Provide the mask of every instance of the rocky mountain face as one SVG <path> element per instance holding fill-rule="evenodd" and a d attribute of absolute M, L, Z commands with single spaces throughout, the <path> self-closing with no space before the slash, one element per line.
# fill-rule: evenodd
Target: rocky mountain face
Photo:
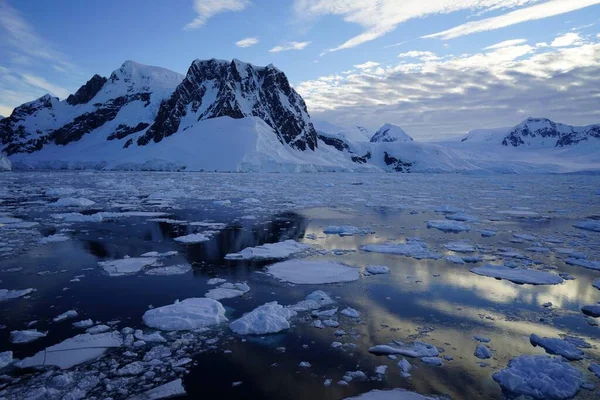
<path fill-rule="evenodd" d="M 305 103 L 301 97 L 290 85 L 284 73 L 271 65 L 264 67 L 258 67 L 236 60 L 230 62 L 212 59 L 207 61 L 196 60 L 192 64 L 185 78 L 168 100 L 162 103 L 155 120 L 146 133 L 138 138 L 137 144 L 143 146 L 151 141 L 160 142 L 163 138 L 174 134 L 180 130 L 185 130 L 196 121 L 225 116 L 237 119 L 252 116 L 260 117 L 275 131 L 280 141 L 298 150 L 315 149 L 317 145 L 317 134 L 310 120 Z"/>
<path fill-rule="evenodd" d="M 413 141 L 413 138 L 408 135 L 403 129 L 398 126 L 390 124 L 384 124 L 372 137 L 370 142 L 374 143 L 393 142 L 398 142 L 396 141 L 404 142 L 408 142 Z"/>
<path fill-rule="evenodd" d="M 516 126 L 506 135 L 502 141 L 502 145 L 516 147 L 534 146 L 557 147 L 563 147 L 577 144 L 581 142 L 587 141 L 593 138 L 600 139 L 600 125 L 591 125 L 583 127 L 578 127 L 554 122 L 545 118 L 528 118 L 520 124 Z"/>

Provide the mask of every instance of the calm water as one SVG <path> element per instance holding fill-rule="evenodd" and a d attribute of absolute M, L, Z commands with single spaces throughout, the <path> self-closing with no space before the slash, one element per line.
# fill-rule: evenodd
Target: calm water
<path fill-rule="evenodd" d="M 600 329 L 594 319 L 583 316 L 579 307 L 600 301 L 600 291 L 590 284 L 600 272 L 566 264 L 557 247 L 584 253 L 589 260 L 600 260 L 600 233 L 573 228 L 578 221 L 600 218 L 600 177 L 591 176 L 495 176 L 318 174 L 284 175 L 53 172 L 0 174 L 0 215 L 38 223 L 35 227 L 0 225 L 0 289 L 36 288 L 30 297 L 0 303 L 0 351 L 12 350 L 20 360 L 83 331 L 72 327 L 71 322 L 89 318 L 119 328 L 145 329 L 140 316 L 151 306 L 160 306 L 191 297 L 202 297 L 211 287 L 206 280 L 217 277 L 233 282 L 247 282 L 252 290 L 241 297 L 222 300 L 230 321 L 271 300 L 291 305 L 315 290 L 324 290 L 337 300 L 336 307 L 352 307 L 361 312 L 360 320 L 338 317 L 346 336 L 336 337 L 333 328 L 315 329 L 308 313 L 299 314 L 288 331 L 259 337 L 235 336 L 225 324 L 200 335 L 202 344 L 185 351 L 194 361 L 183 368 L 168 368 L 153 381 L 135 377 L 124 383 L 129 393 L 107 390 L 106 383 L 119 378 L 109 372 L 136 359 L 123 357 L 124 348 L 108 353 L 98 362 L 76 367 L 75 371 L 100 371 L 107 376 L 85 398 L 127 398 L 133 393 L 182 375 L 189 398 L 341 399 L 377 388 L 405 388 L 423 394 L 447 395 L 455 399 L 503 399 L 502 391 L 490 375 L 506 366 L 511 358 L 523 354 L 544 354 L 544 350 L 529 343 L 529 334 L 553 337 L 565 334 L 581 337 L 591 344 L 585 360 L 572 362 L 596 388 L 579 392 L 578 399 L 599 397 L 600 381 L 586 370 L 590 360 L 600 360 Z M 262 273 L 267 263 L 224 261 L 224 255 L 247 247 L 293 239 L 313 246 L 305 258 L 312 260 L 333 260 L 362 270 L 368 265 L 389 265 L 391 274 L 361 277 L 357 282 L 329 285 L 289 285 Z M 419 260 L 409 257 L 362 252 L 358 247 L 369 243 L 400 242 L 413 236 L 422 239 L 429 248 L 445 256 L 455 254 L 442 246 L 456 240 L 468 240 L 487 261 L 457 265 L 445 260 Z M 97 266 L 99 261 L 138 256 L 148 251 L 174 251 L 179 254 L 162 261 L 167 265 L 191 263 L 193 272 L 172 276 L 151 276 L 143 273 L 117 277 L 108 276 Z M 429 366 L 413 358 L 412 378 L 402 378 L 396 360 L 370 355 L 367 348 L 396 340 L 410 342 L 416 339 L 436 345 L 448 357 L 442 367 Z M 569 274 L 574 278 L 559 285 L 522 285 L 473 274 L 469 269 L 488 263 L 510 262 Z M 477 218 L 470 231 L 456 234 L 427 228 L 427 221 L 445 219 L 438 207 L 457 208 Z M 66 222 L 55 214 L 80 213 L 88 216 L 100 212 L 144 211 L 166 213 L 162 218 L 184 221 L 178 224 L 154 221 L 148 217 L 107 218 L 100 222 Z M 11 370 L 0 381 L 9 396 L 42 384 L 40 372 Z M 371 378 L 377 365 L 390 366 L 384 379 L 336 385 L 346 371 L 362 370 Z M 214 229 L 189 222 L 222 223 L 208 242 L 184 245 L 173 239 L 186 234 Z M 28 344 L 10 344 L 10 331 L 26 329 L 30 321 L 39 321 L 32 327 L 49 335 Z M 343 237 L 323 234 L 324 226 L 347 225 L 370 228 L 375 233 Z M 492 359 L 476 359 L 474 334 L 491 338 Z M 87 207 L 58 207 L 51 204 L 60 198 L 88 198 L 96 203 Z M 72 308 L 80 313 L 76 319 L 54 324 L 52 318 Z M 40 244 L 43 237 L 59 233 L 69 237 L 63 242 Z M 502 256 L 499 249 L 509 247 L 525 256 L 521 260 Z M 498 231 L 495 237 L 481 237 L 482 228 Z M 545 254 L 527 250 L 534 246 L 550 248 Z M 513 234 L 534 235 L 533 240 L 518 240 Z M 330 346 L 335 340 L 349 345 L 335 349 Z M 311 362 L 311 368 L 299 368 L 300 361 Z M 330 388 L 322 385 L 326 378 L 334 380 Z"/>

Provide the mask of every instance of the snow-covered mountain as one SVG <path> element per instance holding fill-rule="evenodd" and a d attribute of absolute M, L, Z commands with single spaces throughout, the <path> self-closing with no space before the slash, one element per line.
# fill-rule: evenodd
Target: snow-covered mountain
<path fill-rule="evenodd" d="M 403 129 L 398 126 L 386 123 L 378 130 L 375 133 L 369 141 L 373 143 L 394 142 L 400 141 L 401 142 L 408 142 L 413 141 L 413 138 L 408 135 Z"/>
<path fill-rule="evenodd" d="M 366 128 L 361 126 L 343 127 L 335 125 L 323 120 L 313 120 L 313 124 L 318 134 L 328 137 L 341 139 L 345 141 L 356 142 L 364 142 L 369 141 L 373 134 Z"/>

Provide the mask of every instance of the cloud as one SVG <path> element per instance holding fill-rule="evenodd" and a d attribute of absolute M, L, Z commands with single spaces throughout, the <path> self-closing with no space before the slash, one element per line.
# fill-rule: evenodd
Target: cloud
<path fill-rule="evenodd" d="M 348 75 L 336 74 L 296 85 L 296 89 L 305 99 L 311 116 L 344 126 L 356 124 L 376 128 L 386 122 L 394 123 L 402 127 L 410 134 L 420 139 L 440 139 L 461 134 L 476 128 L 489 128 L 515 125 L 528 116 L 543 116 L 563 122 L 582 125 L 600 122 L 600 111 L 597 106 L 600 83 L 600 41 L 559 48 L 539 48 L 525 44 L 508 46 L 480 53 L 441 56 L 436 60 L 405 59 L 398 63 L 369 70 L 356 70 Z"/>
<path fill-rule="evenodd" d="M 376 62 L 370 61 L 368 61 L 362 64 L 354 65 L 355 68 L 362 69 L 370 69 L 379 66 L 380 64 Z"/>
<path fill-rule="evenodd" d="M 259 39 L 256 37 L 247 37 L 249 38 L 245 38 L 236 42 L 235 41 L 236 46 L 244 48 L 253 46 L 259 43 Z"/>
<path fill-rule="evenodd" d="M 472 10 L 486 12 L 501 9 L 509 9 L 541 1 L 541 0 L 404 0 L 356 0 L 352 1 L 346 0 L 295 0 L 294 6 L 296 14 L 301 17 L 307 18 L 325 15 L 333 15 L 340 16 L 347 22 L 360 25 L 364 29 L 362 33 L 349 39 L 338 46 L 327 50 L 326 53 L 354 47 L 378 38 L 392 31 L 400 24 L 412 19 L 423 18 L 430 15 L 447 14 L 459 11 Z"/>
<path fill-rule="evenodd" d="M 521 23 L 550 17 L 574 11 L 597 4 L 600 4 L 600 0 L 551 0 L 547 2 L 520 9 L 498 16 L 470 22 L 458 26 L 441 32 L 423 36 L 423 38 L 437 38 L 447 40 L 475 33 L 494 30 Z"/>
<path fill-rule="evenodd" d="M 578 33 L 571 32 L 555 38 L 550 44 L 550 46 L 555 47 L 565 47 L 580 44 L 582 40 Z"/>
<path fill-rule="evenodd" d="M 419 59 L 423 61 L 429 61 L 438 60 L 439 58 L 438 56 L 433 53 L 429 51 L 409 51 L 402 53 L 398 54 L 399 59 L 400 58 L 414 58 Z"/>
<path fill-rule="evenodd" d="M 301 50 L 308 46 L 311 42 L 307 41 L 305 42 L 288 42 L 287 44 L 280 46 L 276 46 L 269 50 L 269 52 L 273 52 L 273 53 L 277 52 L 295 50 Z"/>
<path fill-rule="evenodd" d="M 25 83 L 37 87 L 46 91 L 62 99 L 63 99 L 69 96 L 70 92 L 69 90 L 59 86 L 51 83 L 47 81 L 42 77 L 37 76 L 28 74 L 22 74 Z"/>
<path fill-rule="evenodd" d="M 527 42 L 527 40 L 525 39 L 512 39 L 514 40 L 509 40 L 503 41 L 498 43 L 484 48 L 483 50 L 493 50 L 505 47 L 513 46 L 523 44 Z"/>
<path fill-rule="evenodd" d="M 193 7 L 197 14 L 197 17 L 191 22 L 185 25 L 184 30 L 191 30 L 199 28 L 203 25 L 212 17 L 220 13 L 241 11 L 247 7 L 250 3 L 249 0 L 194 0 L 194 5 Z"/>

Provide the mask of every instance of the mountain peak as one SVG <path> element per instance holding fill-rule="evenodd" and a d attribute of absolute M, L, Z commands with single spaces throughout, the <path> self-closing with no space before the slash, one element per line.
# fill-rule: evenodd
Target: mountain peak
<path fill-rule="evenodd" d="M 385 123 L 372 137 L 370 142 L 374 143 L 383 142 L 398 142 L 396 141 L 404 142 L 408 142 L 413 141 L 413 138 L 408 135 L 403 129 L 396 125 Z"/>

